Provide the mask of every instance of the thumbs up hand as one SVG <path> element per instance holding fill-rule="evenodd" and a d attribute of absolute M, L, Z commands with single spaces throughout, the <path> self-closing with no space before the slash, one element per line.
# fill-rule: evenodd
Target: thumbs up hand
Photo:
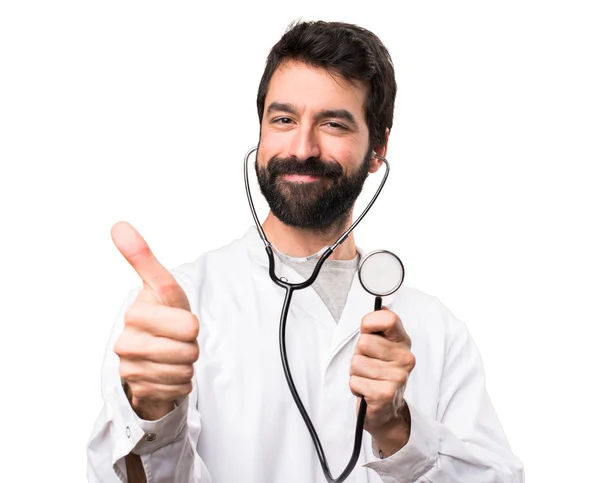
<path fill-rule="evenodd" d="M 120 359 L 120 375 L 126 386 L 127 395 L 133 408 L 143 420 L 158 420 L 174 409 L 174 401 L 189 394 L 192 389 L 193 365 L 199 356 L 199 346 L 197 340 L 199 329 L 199 320 L 190 311 L 190 306 L 186 294 L 166 268 L 159 263 L 144 240 L 132 226 L 125 222 L 119 222 L 112 227 L 111 234 L 113 241 L 120 252 L 141 278 L 144 286 L 133 303 L 125 312 L 123 332 L 115 343 L 114 350 Z"/>

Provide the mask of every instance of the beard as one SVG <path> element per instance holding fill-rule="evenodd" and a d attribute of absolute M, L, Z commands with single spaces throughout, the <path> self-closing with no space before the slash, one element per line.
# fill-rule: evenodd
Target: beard
<path fill-rule="evenodd" d="M 326 162 L 318 158 L 311 158 L 301 161 L 296 157 L 284 158 L 272 157 L 265 167 L 259 167 L 256 160 L 255 167 L 260 189 L 274 215 L 284 224 L 298 228 L 322 231 L 347 222 L 355 202 L 361 192 L 369 170 L 373 150 L 369 149 L 357 171 L 349 175 L 344 175 L 342 166 L 336 162 Z M 282 178 L 287 174 L 322 176 L 321 180 L 302 183 L 293 183 Z"/>

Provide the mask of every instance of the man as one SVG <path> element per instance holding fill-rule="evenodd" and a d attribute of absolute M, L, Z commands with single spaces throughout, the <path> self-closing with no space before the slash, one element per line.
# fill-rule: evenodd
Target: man
<path fill-rule="evenodd" d="M 143 287 L 133 292 L 125 303 L 107 350 L 102 382 L 105 407 L 97 421 L 88 448 L 88 480 L 94 482 L 122 481 L 227 483 L 326 482 L 310 436 L 290 395 L 279 360 L 278 327 L 284 291 L 270 280 L 265 249 L 254 227 L 242 238 L 170 272 L 161 266 L 139 234 L 126 223 L 117 223 L 111 232 L 116 246 L 142 279 Z M 361 253 L 351 235 L 326 261 L 314 286 L 296 293 L 289 312 L 287 336 L 288 356 L 296 387 L 318 433 L 333 476 L 338 476 L 347 464 L 352 449 L 359 394 L 368 402 L 362 451 L 348 482 L 522 482 L 521 464 L 512 454 L 488 397 L 480 357 L 466 329 L 434 298 L 405 287 L 384 300 L 384 310 L 372 312 L 373 297 L 364 292 L 355 276 Z M 255 164 L 260 186 L 271 210 L 262 227 L 276 251 L 276 274 L 293 282 L 308 278 L 323 247 L 333 244 L 351 223 L 354 203 L 368 174 L 378 171 L 382 163 L 375 155 L 385 156 L 393 114 L 396 86 L 390 54 L 375 35 L 359 27 L 341 23 L 305 22 L 294 24 L 271 50 L 257 96 L 261 136 Z"/>

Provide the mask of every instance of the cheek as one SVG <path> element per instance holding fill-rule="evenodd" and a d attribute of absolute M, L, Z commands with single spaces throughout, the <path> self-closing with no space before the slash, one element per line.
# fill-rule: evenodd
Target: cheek
<path fill-rule="evenodd" d="M 275 156 L 281 156 L 286 146 L 285 139 L 283 136 L 277 136 L 267 131 L 263 131 L 260 138 L 259 149 L 257 154 L 260 166 L 264 165 L 267 161 Z"/>
<path fill-rule="evenodd" d="M 344 169 L 345 173 L 353 173 L 357 171 L 363 160 L 366 152 L 366 147 L 364 152 L 355 147 L 349 147 L 347 144 L 338 146 L 339 149 L 331 149 L 329 152 L 329 156 L 325 159 L 335 159 Z"/>
<path fill-rule="evenodd" d="M 268 138 L 262 135 L 261 137 L 256 155 L 256 157 L 259 167 L 263 167 L 267 165 L 268 160 L 273 157 L 273 149 L 269 142 Z"/>
<path fill-rule="evenodd" d="M 326 155 L 337 160 L 344 166 L 348 166 L 351 171 L 353 167 L 357 167 L 362 163 L 368 148 L 368 139 L 358 134 L 343 136 L 322 136 L 322 149 Z"/>

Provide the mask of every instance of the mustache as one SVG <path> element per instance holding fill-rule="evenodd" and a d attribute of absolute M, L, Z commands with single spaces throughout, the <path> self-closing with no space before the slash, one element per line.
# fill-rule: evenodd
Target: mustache
<path fill-rule="evenodd" d="M 335 179 L 343 175 L 343 168 L 338 162 L 326 162 L 319 158 L 313 157 L 308 158 L 302 161 L 294 157 L 282 158 L 274 157 L 267 163 L 267 172 L 272 179 L 280 175 L 293 174 L 308 175 L 324 177 Z"/>

